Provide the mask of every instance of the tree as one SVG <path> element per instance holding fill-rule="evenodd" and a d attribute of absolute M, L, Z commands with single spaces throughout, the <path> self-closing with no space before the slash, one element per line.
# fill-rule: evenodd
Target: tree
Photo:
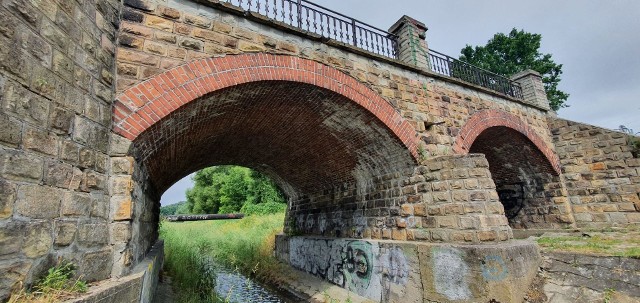
<path fill-rule="evenodd" d="M 570 95 L 558 89 L 558 85 L 561 79 L 562 69 L 562 64 L 556 64 L 552 59 L 550 54 L 543 54 L 539 51 L 542 35 L 529 33 L 522 30 L 518 31 L 514 27 L 508 35 L 501 33 L 495 34 L 493 38 L 489 40 L 485 46 L 474 46 L 467 45 L 461 51 L 460 60 L 482 68 L 503 76 L 508 77 L 516 73 L 527 69 L 531 69 L 539 72 L 542 76 L 545 89 L 551 108 L 556 111 L 563 107 L 569 107 L 564 103 Z"/>
<path fill-rule="evenodd" d="M 271 212 L 276 209 L 283 209 L 284 201 L 284 196 L 271 180 L 258 172 L 240 166 L 216 166 L 200 170 L 193 176 L 194 187 L 187 190 L 187 207 L 191 213 L 201 214 L 230 213 L 237 212 L 246 208 L 249 212 L 258 213 Z M 244 207 L 251 204 L 251 207 Z"/>

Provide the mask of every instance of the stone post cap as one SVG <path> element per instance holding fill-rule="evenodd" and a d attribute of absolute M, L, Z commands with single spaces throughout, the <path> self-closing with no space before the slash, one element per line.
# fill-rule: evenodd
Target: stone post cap
<path fill-rule="evenodd" d="M 392 33 L 397 32 L 403 25 L 407 24 L 411 24 L 418 28 L 418 29 L 420 33 L 420 38 L 424 39 L 425 38 L 425 34 L 424 34 L 428 29 L 425 24 L 410 17 L 406 15 L 404 15 L 396 22 L 390 27 L 388 31 Z"/>
<path fill-rule="evenodd" d="M 528 69 L 511 75 L 510 79 L 515 81 L 516 80 L 532 75 L 533 76 L 535 76 L 539 78 L 542 78 L 541 74 L 536 71 L 531 69 Z"/>

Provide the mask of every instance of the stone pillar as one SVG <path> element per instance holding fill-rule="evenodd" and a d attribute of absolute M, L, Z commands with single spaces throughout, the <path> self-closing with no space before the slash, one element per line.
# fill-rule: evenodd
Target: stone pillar
<path fill-rule="evenodd" d="M 517 73 L 511 76 L 510 80 L 517 82 L 522 88 L 523 97 L 525 102 L 529 104 L 537 107 L 543 110 L 550 111 L 551 110 L 543 84 L 541 75 L 537 72 L 533 70 L 529 69 L 524 71 Z"/>
<path fill-rule="evenodd" d="M 423 23 L 405 15 L 389 28 L 389 32 L 395 34 L 398 38 L 398 59 L 403 62 L 417 67 L 423 69 L 430 70 L 430 64 L 428 58 L 428 47 L 425 40 L 426 32 L 428 29 Z"/>

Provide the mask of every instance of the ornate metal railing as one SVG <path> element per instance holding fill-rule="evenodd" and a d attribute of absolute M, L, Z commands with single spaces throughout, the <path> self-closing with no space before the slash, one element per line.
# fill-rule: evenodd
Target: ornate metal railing
<path fill-rule="evenodd" d="M 396 36 L 385 31 L 306 0 L 219 0 L 239 7 L 247 11 L 256 13 L 312 33 L 363 49 L 373 53 L 392 58 L 396 58 L 397 42 Z"/>
<path fill-rule="evenodd" d="M 271 19 L 296 27 L 302 30 L 357 47 L 364 50 L 390 58 L 397 59 L 398 53 L 398 37 L 388 32 L 306 0 L 217 0 L 221 2 L 226 3 L 239 7 L 245 11 L 259 14 Z M 448 56 L 433 50 L 429 50 L 428 59 L 431 70 L 437 73 L 494 90 L 518 99 L 523 99 L 521 87 L 516 83 L 504 77 Z"/>
<path fill-rule="evenodd" d="M 432 71 L 444 75 L 455 78 L 499 92 L 518 99 L 523 99 L 522 90 L 519 84 L 505 77 L 453 58 L 433 50 L 429 50 L 429 63 Z"/>

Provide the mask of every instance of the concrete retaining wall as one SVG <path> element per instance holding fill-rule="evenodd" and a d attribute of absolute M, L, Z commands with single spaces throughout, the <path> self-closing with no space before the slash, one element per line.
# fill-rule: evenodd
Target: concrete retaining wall
<path fill-rule="evenodd" d="M 457 245 L 409 242 L 303 237 L 290 237 L 280 234 L 276 239 L 276 257 L 294 267 L 329 281 L 357 294 L 379 302 L 496 302 L 520 302 L 536 273 L 541 260 L 537 247 L 534 243 L 523 241 L 504 242 L 498 245 Z"/>
<path fill-rule="evenodd" d="M 568 253 L 545 253 L 543 265 L 546 281 L 544 290 L 549 302 L 640 302 L 640 260 L 632 258 L 591 256 Z"/>
<path fill-rule="evenodd" d="M 90 288 L 87 294 L 80 298 L 67 301 L 67 303 L 92 303 L 96 302 L 141 303 L 146 303 L 153 302 L 153 299 L 159 278 L 160 271 L 162 267 L 164 258 L 164 242 L 158 241 L 147 255 L 148 256 L 134 268 L 133 273 L 127 276 L 120 278 L 108 280 L 95 287 Z"/>

